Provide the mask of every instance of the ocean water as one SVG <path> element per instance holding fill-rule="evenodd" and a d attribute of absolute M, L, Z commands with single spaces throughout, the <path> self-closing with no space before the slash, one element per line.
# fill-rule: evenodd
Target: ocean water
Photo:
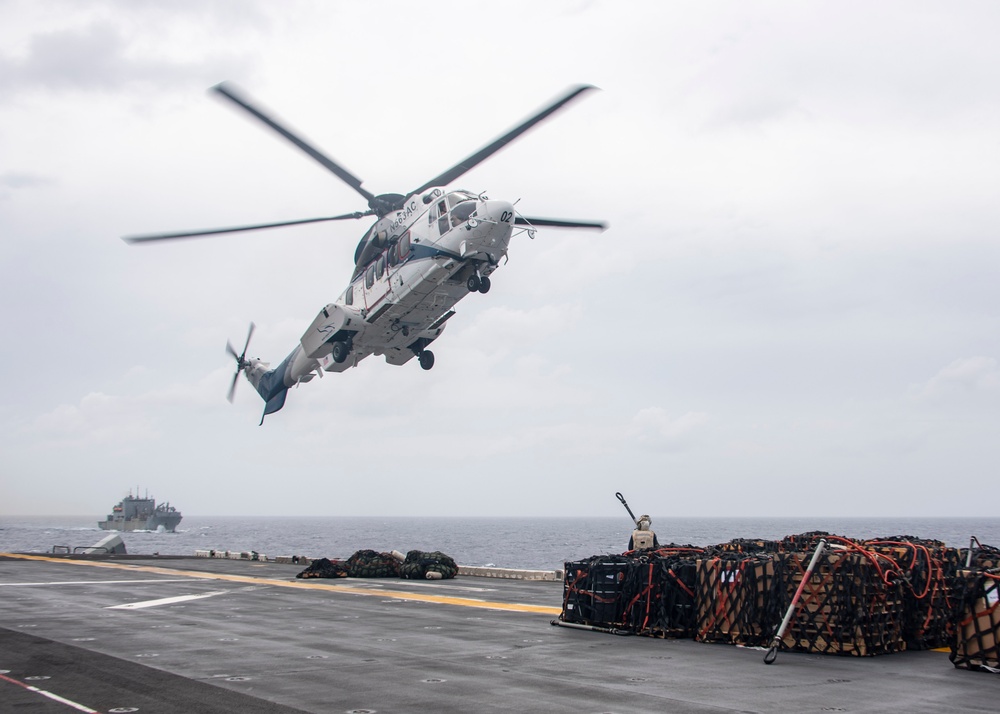
<path fill-rule="evenodd" d="M 317 517 L 225 517 L 185 516 L 176 533 L 134 532 L 121 534 L 130 554 L 192 555 L 199 549 L 245 551 L 254 550 L 267 555 L 303 555 L 311 557 L 346 558 L 359 549 L 443 551 L 461 564 L 549 570 L 563 567 L 564 562 L 624 551 L 633 527 L 628 518 L 420 518 Z M 953 547 L 968 547 L 970 536 L 975 536 L 984 544 L 1000 546 L 1000 518 L 676 518 L 659 520 L 652 524 L 660 542 L 707 546 L 739 538 L 779 539 L 787 535 L 817 530 L 855 538 L 885 537 L 906 535 L 942 541 Z M 0 517 L 0 552 L 52 552 L 53 546 L 84 547 L 92 545 L 107 534 L 96 526 L 96 518 L 59 516 Z"/>

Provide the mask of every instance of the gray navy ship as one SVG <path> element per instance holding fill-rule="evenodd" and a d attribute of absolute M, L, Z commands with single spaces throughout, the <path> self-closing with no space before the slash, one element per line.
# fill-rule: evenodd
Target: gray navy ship
<path fill-rule="evenodd" d="M 182 513 L 167 502 L 157 505 L 155 500 L 147 495 L 143 498 L 138 496 L 138 489 L 134 497 L 131 492 L 113 508 L 107 519 L 97 523 L 102 530 L 126 531 L 149 530 L 154 531 L 162 529 L 169 532 L 173 532 L 182 519 Z"/>

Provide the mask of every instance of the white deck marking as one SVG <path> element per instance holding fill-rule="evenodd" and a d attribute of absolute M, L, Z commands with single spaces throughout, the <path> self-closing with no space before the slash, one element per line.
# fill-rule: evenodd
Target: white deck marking
<path fill-rule="evenodd" d="M 33 687 L 28 687 L 28 689 L 36 692 L 46 697 L 80 711 L 90 714 L 99 714 L 99 712 L 86 706 L 55 694 L 51 692 Z"/>
<path fill-rule="evenodd" d="M 207 598 L 226 593 L 230 591 L 215 591 L 201 594 L 180 596 L 171 597 L 139 602 L 106 607 L 105 609 L 140 609 L 152 607 Z"/>
<path fill-rule="evenodd" d="M 50 692 L 33 686 L 12 678 L 0 674 L 0 680 L 2 680 L 20 686 L 29 691 L 40 694 L 48 698 L 83 712 L 90 714 L 100 714 L 97 710 L 88 707 Z"/>
<path fill-rule="evenodd" d="M 180 579 L 154 579 L 132 580 L 115 580 L 93 581 L 66 581 L 44 582 L 14 583 L 0 583 L 0 587 L 9 586 L 41 586 L 64 585 L 88 585 L 121 584 L 154 583 L 179 582 L 190 582 L 190 578 L 182 578 Z"/>

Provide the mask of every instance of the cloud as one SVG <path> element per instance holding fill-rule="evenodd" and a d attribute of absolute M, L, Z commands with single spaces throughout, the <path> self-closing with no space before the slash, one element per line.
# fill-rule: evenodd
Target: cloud
<path fill-rule="evenodd" d="M 910 397 L 917 401 L 936 404 L 976 396 L 986 397 L 993 401 L 1000 393 L 1000 363 L 994 358 L 984 356 L 960 357 L 942 369 L 930 379 L 922 384 L 912 385 L 910 389 Z"/>
<path fill-rule="evenodd" d="M 9 200 L 15 190 L 37 188 L 54 183 L 53 179 L 44 176 L 22 172 L 7 172 L 0 175 L 0 201 Z"/>
<path fill-rule="evenodd" d="M 190 80 L 203 82 L 206 75 L 227 76 L 239 66 L 233 61 L 215 56 L 200 56 L 182 60 L 174 60 L 156 57 L 146 50 L 137 50 L 134 43 L 129 43 L 123 30 L 108 21 L 97 21 L 86 26 L 41 33 L 32 37 L 23 56 L 0 55 L 0 88 L 7 97 L 18 91 L 45 89 L 55 91 L 111 91 L 135 83 L 146 83 L 161 89 L 166 85 L 184 83 Z"/>
<path fill-rule="evenodd" d="M 226 368 L 220 368 L 194 383 L 177 383 L 134 394 L 111 394 L 99 391 L 89 392 L 75 404 L 64 403 L 38 416 L 22 430 L 39 448 L 95 446 L 102 447 L 113 446 L 120 451 L 128 451 L 134 446 L 159 439 L 161 435 L 159 415 L 166 410 L 177 408 L 184 412 L 218 405 L 225 388 Z M 151 371 L 141 367 L 134 367 L 126 375 L 127 379 L 157 377 Z"/>
<path fill-rule="evenodd" d="M 37 187 L 50 184 L 54 181 L 48 177 L 33 174 L 20 172 L 7 172 L 0 175 L 0 187 L 12 188 L 16 189 L 23 188 Z"/>
<path fill-rule="evenodd" d="M 516 309 L 501 305 L 489 307 L 477 315 L 471 325 L 461 331 L 464 343 L 472 345 L 492 346 L 495 350 L 506 354 L 513 350 L 522 351 L 526 346 L 534 344 L 574 328 L 580 324 L 584 315 L 582 305 L 578 303 L 544 305 L 528 309 Z"/>
<path fill-rule="evenodd" d="M 732 126 L 743 127 L 756 127 L 772 122 L 777 122 L 789 117 L 804 115 L 803 111 L 795 98 L 764 94 L 755 92 L 737 98 L 729 104 L 721 106 L 705 123 L 705 129 L 718 129 Z"/>
<path fill-rule="evenodd" d="M 628 438 L 637 444 L 653 448 L 657 450 L 672 451 L 680 450 L 688 446 L 696 435 L 709 422 L 709 414 L 702 412 L 690 411 L 678 417 L 671 417 L 664 409 L 657 407 L 650 407 L 639 410 L 634 416 L 625 432 Z"/>
<path fill-rule="evenodd" d="M 27 431 L 37 437 L 45 447 L 58 446 L 109 445 L 146 441 L 157 434 L 148 418 L 137 414 L 134 405 L 135 400 L 97 392 L 93 392 L 83 397 L 78 404 L 61 404 L 54 409 L 37 417 Z"/>

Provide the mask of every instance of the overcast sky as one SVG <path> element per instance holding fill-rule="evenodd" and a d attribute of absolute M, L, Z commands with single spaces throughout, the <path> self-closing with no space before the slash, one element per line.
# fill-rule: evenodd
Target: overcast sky
<path fill-rule="evenodd" d="M 994 516 L 1000 499 L 1000 199 L 999 7 L 995 3 L 407 2 L 0 2 L 0 284 L 4 386 L 0 409 L 0 514 L 101 514 L 137 484 L 191 515 L 621 515 L 615 491 L 652 516 Z M 607 233 L 547 230 L 515 240 L 489 294 L 467 296 L 434 349 L 436 367 L 388 366 L 379 357 L 290 391 L 285 409 L 257 427 L 263 403 L 245 381 L 231 406 L 224 397 L 235 366 L 223 349 L 258 324 L 250 352 L 276 364 L 291 350 L 316 313 L 346 288 L 364 221 L 315 225 L 159 245 L 127 246 L 122 235 L 306 218 L 366 209 L 361 197 L 296 149 L 205 90 L 222 80 L 233 81 L 380 193 L 412 190 L 521 120 L 575 82 L 602 88 L 591 93 L 461 178 L 455 186 L 515 201 L 525 215 L 607 220 Z"/>

